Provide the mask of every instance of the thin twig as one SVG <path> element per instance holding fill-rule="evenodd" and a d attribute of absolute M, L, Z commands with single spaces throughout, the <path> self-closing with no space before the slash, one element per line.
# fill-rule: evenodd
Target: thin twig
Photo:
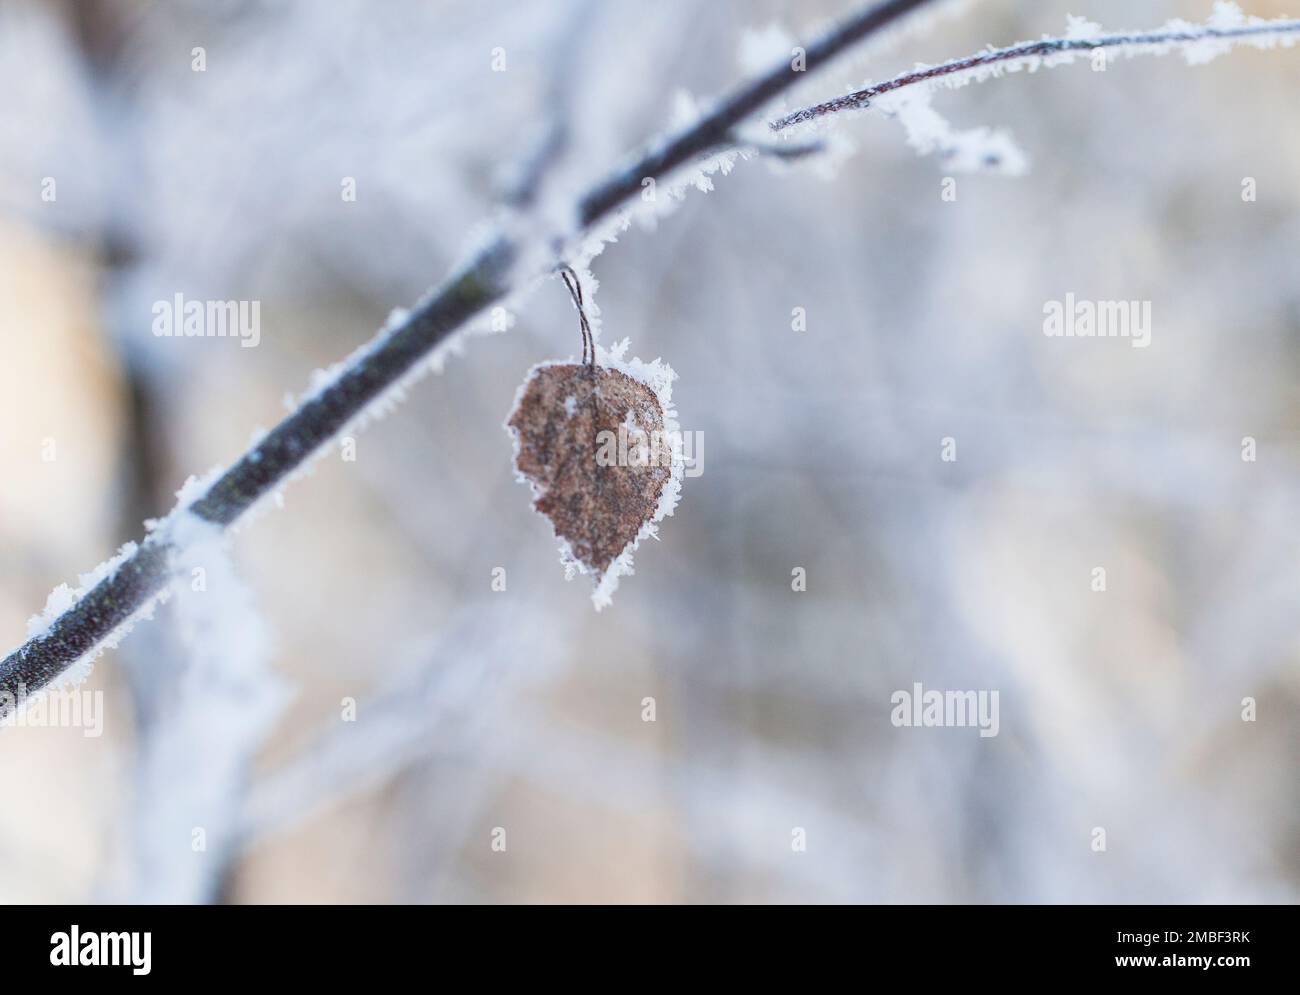
<path fill-rule="evenodd" d="M 690 128 L 646 150 L 636 162 L 599 185 L 581 200 L 579 214 L 581 226 L 588 229 L 631 197 L 640 193 L 642 180 L 648 177 L 660 177 L 693 159 L 731 144 L 733 129 L 786 89 L 800 81 L 805 74 L 819 68 L 849 47 L 924 5 L 929 0 L 888 0 L 869 6 L 805 48 L 804 71 L 799 71 L 789 62 L 784 62 L 737 91 Z"/>
<path fill-rule="evenodd" d="M 1235 41 L 1252 38 L 1282 37 L 1300 32 L 1300 20 L 1278 20 L 1229 28 L 1203 27 L 1097 36 L 1090 38 L 1049 38 L 986 51 L 972 56 L 915 70 L 833 99 L 791 113 L 771 122 L 769 127 L 774 133 L 836 112 L 866 108 L 875 97 L 909 86 L 1026 59 L 1044 58 L 1059 54 L 1117 48 L 1156 49 L 1216 40 Z"/>
<path fill-rule="evenodd" d="M 389 389 L 401 383 L 444 339 L 521 284 L 552 269 L 529 264 L 528 272 L 518 273 L 520 259 L 532 259 L 538 247 L 524 237 L 503 229 L 444 283 L 426 297 L 403 320 L 385 328 L 369 346 L 351 358 L 335 378 L 253 446 L 186 509 L 206 521 L 228 527 L 269 494 Z M 32 638 L 0 662 L 0 690 L 34 692 L 58 678 L 68 667 L 94 653 L 108 638 L 154 602 L 169 584 L 176 545 L 167 523 L 152 532 L 124 562 L 55 619 L 44 634 Z M 577 240 L 640 193 L 643 178 L 659 178 L 730 141 L 733 129 L 806 74 L 785 63 L 739 88 L 702 119 L 647 151 L 579 199 Z M 805 70 L 814 71 L 845 50 L 926 4 L 931 0 L 884 0 L 871 4 L 806 48 Z"/>

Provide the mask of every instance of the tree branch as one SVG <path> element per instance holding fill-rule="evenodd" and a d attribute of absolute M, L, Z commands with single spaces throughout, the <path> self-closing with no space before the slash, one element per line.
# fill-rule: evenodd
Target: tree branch
<path fill-rule="evenodd" d="M 909 86 L 968 73 L 979 79 L 985 78 L 980 71 L 985 70 L 991 74 L 1015 64 L 1105 49 L 1127 49 L 1133 54 L 1166 52 L 1170 49 L 1220 41 L 1229 44 L 1251 40 L 1284 39 L 1284 45 L 1294 44 L 1293 36 L 1300 31 L 1300 20 L 1251 21 L 1236 27 L 1193 26 L 1143 32 L 1073 38 L 1050 38 L 987 51 L 968 57 L 918 69 L 825 102 L 796 111 L 771 122 L 770 131 L 779 132 L 799 124 L 846 110 L 864 109 L 876 97 Z"/>
<path fill-rule="evenodd" d="M 796 70 L 790 61 L 782 63 L 734 93 L 693 126 L 645 151 L 636 162 L 599 185 L 581 200 L 579 210 L 580 225 L 589 228 L 640 191 L 642 178 L 662 176 L 693 159 L 731 144 L 733 128 L 748 118 L 775 97 L 799 81 L 804 74 L 818 69 L 849 47 L 925 4 L 929 0 L 888 0 L 867 7 L 805 49 L 804 71 Z"/>
<path fill-rule="evenodd" d="M 14 698 L 42 689 L 78 661 L 90 659 L 165 592 L 172 573 L 172 560 L 184 542 L 177 535 L 178 516 L 187 513 L 227 528 L 296 471 L 349 424 L 365 414 L 370 405 L 412 373 L 441 341 L 524 282 L 551 272 L 555 247 L 503 228 L 463 266 L 400 321 L 392 322 L 367 346 L 348 360 L 337 375 L 249 450 L 192 503 L 162 521 L 124 561 L 51 622 L 46 632 L 30 639 L 0 662 L 0 711 L 1 716 L 14 707 Z M 579 199 L 577 229 L 567 240 L 573 244 L 640 192 L 642 178 L 662 178 L 679 167 L 732 141 L 733 129 L 805 75 L 786 63 L 742 86 L 696 123 L 651 148 Z M 931 1 L 927 0 L 884 0 L 869 5 L 806 48 L 805 69 L 814 71 L 845 50 Z"/>

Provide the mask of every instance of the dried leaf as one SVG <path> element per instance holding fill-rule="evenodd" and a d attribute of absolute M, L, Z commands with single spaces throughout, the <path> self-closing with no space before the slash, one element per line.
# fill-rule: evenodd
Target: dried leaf
<path fill-rule="evenodd" d="M 666 443 L 675 425 L 654 387 L 620 370 L 602 365 L 542 364 L 534 368 L 521 390 L 507 427 L 516 438 L 515 468 L 534 490 L 534 507 L 549 520 L 564 545 L 565 559 L 597 577 L 597 607 L 606 603 L 619 567 L 630 573 L 630 551 L 654 521 L 671 512 L 671 501 L 665 502 L 665 492 L 674 476 L 674 448 Z"/>

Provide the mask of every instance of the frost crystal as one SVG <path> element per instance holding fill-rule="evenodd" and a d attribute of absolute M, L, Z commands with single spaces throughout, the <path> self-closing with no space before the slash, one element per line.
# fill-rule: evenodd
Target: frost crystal
<path fill-rule="evenodd" d="M 963 130 L 955 128 L 932 107 L 930 90 L 919 87 L 897 90 L 878 99 L 877 104 L 882 110 L 898 119 L 906 132 L 908 142 L 921 156 L 939 152 L 948 167 L 957 172 L 989 171 L 1011 176 L 1023 175 L 1027 169 L 1027 160 L 1008 132 L 981 127 Z"/>

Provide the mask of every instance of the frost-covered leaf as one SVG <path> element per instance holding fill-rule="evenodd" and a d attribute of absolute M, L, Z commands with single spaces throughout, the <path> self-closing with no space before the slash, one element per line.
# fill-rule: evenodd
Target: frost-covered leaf
<path fill-rule="evenodd" d="M 548 518 L 561 542 L 562 559 L 570 576 L 576 571 L 594 576 L 593 599 L 598 609 L 607 605 L 621 575 L 632 572 L 631 555 L 642 538 L 656 534 L 655 523 L 672 512 L 679 494 L 682 464 L 670 394 L 673 371 L 662 363 L 621 362 L 621 349 L 599 355 L 613 364 L 542 363 L 532 369 L 521 388 L 507 426 L 515 441 L 515 466 L 521 478 L 532 486 L 535 509 Z"/>

